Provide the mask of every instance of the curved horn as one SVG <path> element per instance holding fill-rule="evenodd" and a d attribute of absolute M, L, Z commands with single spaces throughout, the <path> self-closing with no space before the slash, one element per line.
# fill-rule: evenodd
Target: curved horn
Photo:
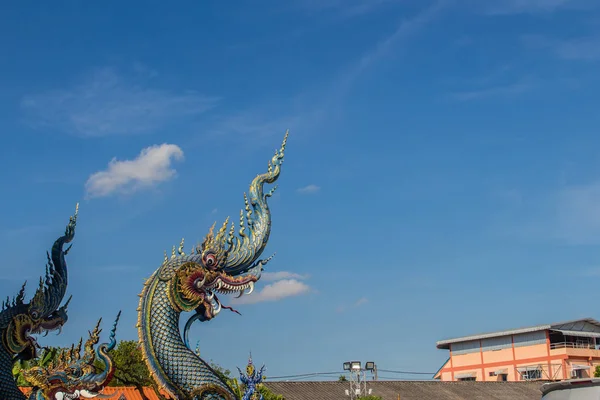
<path fill-rule="evenodd" d="M 47 259 L 46 274 L 44 279 L 40 278 L 40 285 L 31 302 L 37 305 L 42 309 L 42 316 L 46 316 L 57 310 L 64 297 L 67 288 L 68 280 L 67 266 L 64 256 L 69 252 L 70 248 L 63 250 L 64 245 L 71 242 L 74 237 L 79 205 L 77 203 L 75 213 L 71 216 L 66 228 L 64 235 L 60 237 L 54 242 L 51 253 L 47 253 Z"/>
<path fill-rule="evenodd" d="M 117 343 L 116 338 L 116 329 L 121 315 L 121 311 L 119 311 L 110 332 L 108 343 L 103 343 L 98 346 L 95 351 L 95 360 L 99 361 L 103 366 L 102 372 L 88 376 L 85 380 L 88 382 L 93 382 L 99 387 L 103 387 L 113 377 L 115 370 L 114 363 L 108 355 L 108 352 L 114 349 Z"/>
<path fill-rule="evenodd" d="M 262 253 L 267 243 L 271 228 L 271 217 L 267 199 L 275 192 L 275 187 L 265 194 L 264 189 L 265 183 L 272 184 L 278 179 L 284 158 L 284 153 L 289 131 L 286 131 L 281 147 L 274 155 L 269 163 L 267 172 L 256 176 L 250 184 L 248 195 L 244 195 L 245 203 L 246 217 L 244 222 L 244 211 L 241 210 L 239 236 L 234 236 L 232 229 L 227 240 L 229 246 L 227 259 L 224 266 L 224 271 L 235 276 L 251 269 L 253 263 Z"/>

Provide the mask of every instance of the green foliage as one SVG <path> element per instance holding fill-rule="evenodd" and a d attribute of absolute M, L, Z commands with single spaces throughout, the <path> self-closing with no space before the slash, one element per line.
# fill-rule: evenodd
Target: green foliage
<path fill-rule="evenodd" d="M 596 366 L 594 373 L 594 377 L 600 377 L 600 365 Z"/>
<path fill-rule="evenodd" d="M 237 379 L 231 376 L 231 370 L 225 369 L 211 360 L 210 365 L 211 367 L 220 378 L 225 381 L 238 398 L 242 397 L 244 389 Z"/>
<path fill-rule="evenodd" d="M 263 395 L 264 400 L 285 400 L 285 399 L 282 395 L 278 395 L 270 391 L 267 387 L 262 384 L 261 383 L 258 387 L 258 391 Z"/>
<path fill-rule="evenodd" d="M 32 360 L 24 361 L 20 360 L 16 362 L 13 366 L 12 372 L 18 386 L 24 387 L 28 387 L 32 386 L 23 378 L 22 370 L 27 370 L 37 366 L 38 367 L 46 367 L 53 361 L 55 361 L 58 354 L 59 348 L 49 347 L 45 348 L 38 358 Z"/>
<path fill-rule="evenodd" d="M 338 379 L 339 382 L 346 382 L 347 380 L 346 376 L 344 375 L 340 375 Z"/>
<path fill-rule="evenodd" d="M 143 392 L 143 387 L 152 387 L 154 391 L 159 399 L 166 400 L 160 393 L 156 384 L 152 378 L 142 356 L 142 352 L 137 341 L 120 341 L 116 347 L 109 354 L 115 366 L 115 372 L 113 378 L 108 386 L 135 386 L 142 399 L 147 400 Z"/>
<path fill-rule="evenodd" d="M 244 385 L 239 382 L 237 378 L 231 376 L 231 371 L 223 368 L 211 360 L 210 365 L 217 375 L 218 375 L 224 380 L 236 395 L 239 398 L 241 398 L 243 394 L 245 389 Z M 272 392 L 272 391 L 262 384 L 258 384 L 257 390 L 263 395 L 264 400 L 286 400 L 282 395 L 278 395 Z"/>
<path fill-rule="evenodd" d="M 382 397 L 378 396 L 370 395 L 366 396 L 360 397 L 356 400 L 382 400 Z"/>

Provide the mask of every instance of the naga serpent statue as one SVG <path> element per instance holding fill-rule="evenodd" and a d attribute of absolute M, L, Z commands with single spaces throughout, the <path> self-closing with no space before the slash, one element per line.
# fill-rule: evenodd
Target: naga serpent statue
<path fill-rule="evenodd" d="M 63 306 L 59 307 L 65 295 L 67 286 L 67 266 L 64 258 L 71 246 L 63 250 L 64 245 L 72 241 L 74 237 L 77 217 L 77 207 L 75 214 L 71 217 L 64 234 L 55 241 L 50 254 L 47 254 L 48 262 L 46 268 L 45 279 L 40 278 L 39 286 L 33 297 L 29 302 L 25 302 L 25 284 L 11 302 L 9 298 L 3 304 L 0 313 L 0 400 L 24 400 L 25 396 L 18 388 L 12 372 L 14 362 L 18 360 L 30 360 L 37 357 L 37 349 L 40 347 L 31 335 L 38 334 L 46 334 L 51 331 L 60 330 L 67 320 L 67 308 L 70 298 Z"/>
<path fill-rule="evenodd" d="M 109 342 L 101 344 L 95 348 L 93 347 L 99 342 L 101 318 L 98 322 L 94 330 L 89 333 L 89 337 L 84 346 L 83 354 L 81 354 L 82 339 L 77 346 L 72 345 L 70 349 L 63 349 L 58 355 L 57 360 L 46 367 L 35 367 L 23 371 L 23 378 L 33 386 L 33 390 L 28 399 L 33 400 L 63 400 L 101 398 L 113 397 L 110 395 L 103 395 L 98 393 L 109 383 L 114 373 L 114 365 L 107 353 L 116 347 L 115 337 L 117 324 L 121 313 L 119 311 L 109 336 Z M 101 370 L 94 364 L 99 361 Z"/>
<path fill-rule="evenodd" d="M 242 296 L 246 290 L 251 294 L 255 284 L 260 278 L 263 267 L 271 258 L 258 260 L 266 245 L 270 234 L 271 218 L 267 200 L 277 187 L 264 194 L 264 185 L 274 183 L 279 176 L 288 135 L 287 130 L 281 148 L 277 150 L 269 163 L 267 172 L 256 176 L 250 185 L 248 196 L 244 195 L 246 214 L 241 210 L 239 236 L 235 235 L 234 224 L 228 232 L 228 218 L 218 232 L 214 233 L 214 224 L 200 246 L 196 246 L 189 255 L 183 252 L 183 239 L 176 256 L 174 246 L 170 260 L 166 255 L 163 263 L 144 284 L 138 309 L 138 333 L 144 359 L 154 380 L 175 399 L 186 400 L 200 400 L 209 399 L 230 400 L 236 398 L 235 394 L 213 369 L 190 348 L 187 337 L 189 329 L 194 321 L 207 321 L 212 319 L 224 308 L 234 310 L 221 304 L 217 295 L 237 293 Z M 183 339 L 179 328 L 180 313 L 196 311 L 185 325 Z"/>
<path fill-rule="evenodd" d="M 242 400 L 263 400 L 262 394 L 257 390 L 257 386 L 263 381 L 264 364 L 258 372 L 255 369 L 252 360 L 251 354 L 246 369 L 246 374 L 244 374 L 238 367 L 238 371 L 240 376 L 240 380 L 245 386 L 244 394 L 243 395 Z"/>

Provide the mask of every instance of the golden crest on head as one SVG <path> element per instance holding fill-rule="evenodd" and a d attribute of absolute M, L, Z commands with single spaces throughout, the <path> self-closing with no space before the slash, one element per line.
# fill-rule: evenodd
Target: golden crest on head
<path fill-rule="evenodd" d="M 198 253 L 202 254 L 203 261 L 209 253 L 212 254 L 215 265 L 206 265 L 209 267 L 217 267 L 224 263 L 227 257 L 227 244 L 230 242 L 233 235 L 233 228 L 228 234 L 227 229 L 229 221 L 229 216 L 215 236 L 214 232 L 215 224 L 213 224 L 200 247 Z"/>
<path fill-rule="evenodd" d="M 247 375 L 249 376 L 253 374 L 254 372 L 254 366 L 251 364 L 249 364 L 246 369 Z"/>

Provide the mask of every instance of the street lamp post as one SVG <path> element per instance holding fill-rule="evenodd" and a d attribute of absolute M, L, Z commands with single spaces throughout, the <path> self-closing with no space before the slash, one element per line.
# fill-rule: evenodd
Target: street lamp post
<path fill-rule="evenodd" d="M 343 363 L 343 367 L 344 371 L 348 371 L 350 376 L 350 390 L 345 390 L 346 396 L 349 396 L 351 400 L 353 400 L 371 393 L 371 389 L 367 390 L 365 374 L 365 370 L 376 371 L 376 365 L 372 362 L 367 362 L 364 369 L 362 367 L 360 361 L 349 361 Z"/>
<path fill-rule="evenodd" d="M 376 363 L 371 361 L 365 363 L 365 369 L 373 374 L 373 380 L 377 381 L 378 380 L 377 369 Z"/>

